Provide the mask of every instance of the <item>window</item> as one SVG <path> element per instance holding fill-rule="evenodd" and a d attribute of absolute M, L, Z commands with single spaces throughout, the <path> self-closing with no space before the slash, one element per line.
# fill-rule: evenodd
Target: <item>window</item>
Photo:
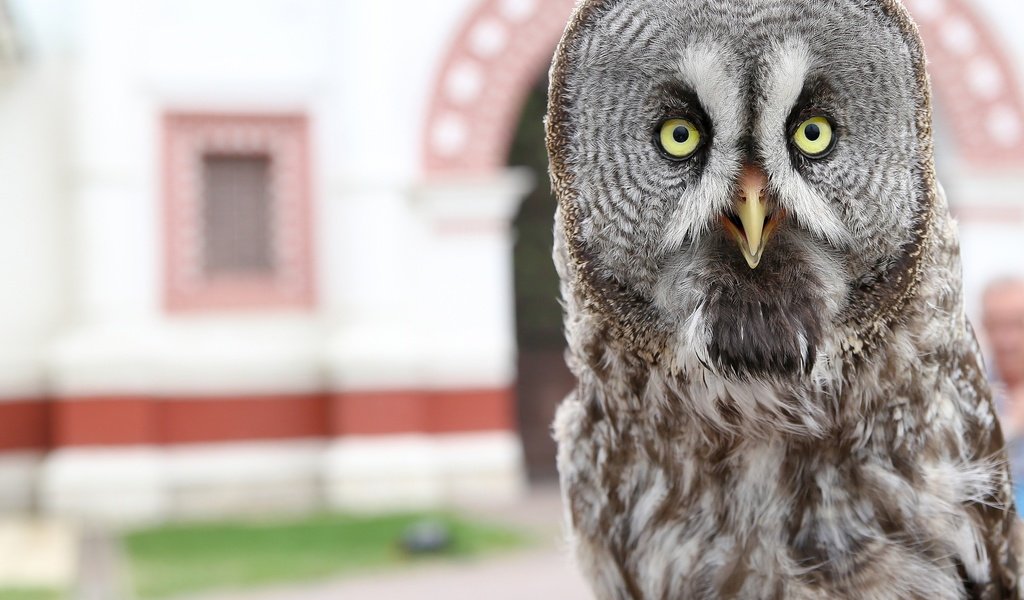
<path fill-rule="evenodd" d="M 306 118 L 292 115 L 266 116 L 171 114 L 165 118 L 164 199 L 166 276 L 165 281 L 165 304 L 169 311 L 184 311 L 249 308 L 309 308 L 313 298 L 307 132 Z"/>
<path fill-rule="evenodd" d="M 273 253 L 270 222 L 270 157 L 220 154 L 208 154 L 203 157 L 203 229 L 204 253 L 203 273 L 206 278 L 214 278 L 220 275 L 245 274 L 273 274 Z"/>

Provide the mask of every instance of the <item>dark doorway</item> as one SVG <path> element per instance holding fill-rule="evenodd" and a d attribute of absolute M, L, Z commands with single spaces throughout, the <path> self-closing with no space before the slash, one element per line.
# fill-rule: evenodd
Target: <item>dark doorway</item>
<path fill-rule="evenodd" d="M 535 189 L 523 202 L 514 223 L 516 238 L 514 249 L 514 263 L 516 326 L 518 349 L 517 406 L 519 424 L 529 476 L 534 481 L 550 479 L 557 475 L 555 465 L 555 448 L 550 429 L 556 407 L 573 388 L 575 381 L 564 362 L 565 343 L 562 326 L 562 311 L 558 299 L 558 279 L 551 259 L 553 218 L 556 205 L 548 178 L 543 119 L 546 110 L 547 80 L 545 76 L 532 90 L 524 106 L 510 152 L 509 165 L 531 168 L 537 179 Z"/>

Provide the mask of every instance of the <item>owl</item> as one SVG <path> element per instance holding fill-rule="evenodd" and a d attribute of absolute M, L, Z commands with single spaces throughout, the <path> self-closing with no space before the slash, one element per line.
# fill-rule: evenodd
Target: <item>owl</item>
<path fill-rule="evenodd" d="M 579 383 L 559 409 L 554 426 L 568 529 L 576 557 L 599 600 L 915 598 L 1021 598 L 1017 521 L 1003 446 L 976 340 L 964 312 L 957 234 L 934 169 L 930 87 L 922 42 L 906 10 L 895 0 L 582 0 L 571 18 L 551 65 L 547 133 L 551 178 L 557 200 L 554 257 L 561 281 L 569 363 Z"/>

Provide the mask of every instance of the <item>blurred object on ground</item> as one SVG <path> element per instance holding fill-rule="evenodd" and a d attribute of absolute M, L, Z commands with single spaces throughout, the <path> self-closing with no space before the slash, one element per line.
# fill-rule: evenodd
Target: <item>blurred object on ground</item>
<path fill-rule="evenodd" d="M 453 533 L 446 523 L 433 519 L 426 519 L 410 525 L 402 535 L 402 547 L 405 552 L 413 555 L 440 554 L 448 551 L 453 541 Z"/>
<path fill-rule="evenodd" d="M 76 534 L 73 528 L 62 522 L 54 520 L 8 518 L 0 520 L 0 600 L 45 600 L 61 598 L 63 590 L 70 589 L 75 573 L 76 555 Z"/>

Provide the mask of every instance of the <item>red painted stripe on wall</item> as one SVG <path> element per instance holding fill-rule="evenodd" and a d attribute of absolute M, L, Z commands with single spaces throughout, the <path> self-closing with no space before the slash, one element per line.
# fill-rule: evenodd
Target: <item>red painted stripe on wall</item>
<path fill-rule="evenodd" d="M 408 433 L 449 433 L 483 431 L 505 431 L 515 429 L 514 412 L 514 393 L 508 389 L 488 390 L 377 392 L 352 392 L 335 395 L 332 400 L 332 432 L 336 435 L 378 435 Z"/>
<path fill-rule="evenodd" d="M 57 447 L 153 445 L 317 438 L 350 435 L 379 435 L 409 433 L 446 433 L 514 430 L 514 395 L 510 389 L 422 391 L 423 390 L 270 395 L 265 396 L 157 398 L 149 397 L 87 397 L 65 398 L 53 402 L 48 422 L 45 413 L 36 428 L 45 432 L 47 424 L 52 428 L 52 443 Z M 4 443 L 21 443 L 0 428 L 0 450 Z"/>
<path fill-rule="evenodd" d="M 358 434 L 366 435 L 417 432 L 424 428 L 426 420 L 426 407 L 422 393 L 410 392 L 371 392 L 336 394 L 332 397 L 331 414 L 331 430 L 335 435 Z"/>
<path fill-rule="evenodd" d="M 41 450 L 46 448 L 49 444 L 50 419 L 48 403 L 41 399 L 27 399 L 25 400 L 6 400 L 0 403 L 0 451 L 12 451 Z"/>
<path fill-rule="evenodd" d="M 164 401 L 160 402 L 160 422 L 161 442 L 167 444 L 234 441 L 258 439 L 283 439 L 324 437 L 328 434 L 327 399 L 325 395 L 280 395 L 237 399 L 188 399 Z"/>
<path fill-rule="evenodd" d="M 53 442 L 55 446 L 111 446 L 156 444 L 158 440 L 158 416 L 155 402 L 146 397 L 120 397 L 114 398 L 92 397 L 56 400 L 53 404 Z"/>
<path fill-rule="evenodd" d="M 327 436 L 326 397 L 320 393 L 270 396 L 162 398 L 138 397 L 61 399 L 54 404 L 54 442 L 56 446 L 103 446 L 172 444 L 306 438 Z"/>

